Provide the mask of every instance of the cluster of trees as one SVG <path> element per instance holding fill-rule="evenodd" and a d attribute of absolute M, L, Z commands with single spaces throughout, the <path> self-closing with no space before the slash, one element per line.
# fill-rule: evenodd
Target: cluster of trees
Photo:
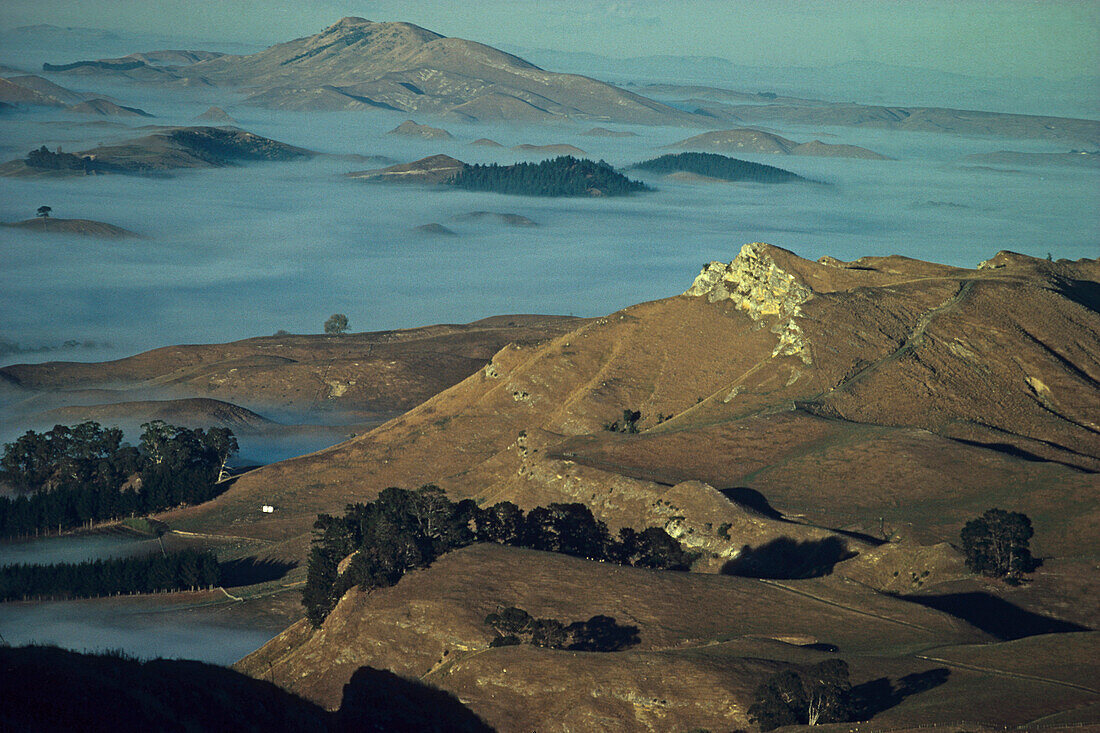
<path fill-rule="evenodd" d="M 628 179 L 604 161 L 596 162 L 571 156 L 562 156 L 537 163 L 520 163 L 504 166 L 496 164 L 467 166 L 447 182 L 462 189 L 520 195 L 541 196 L 586 196 L 590 195 L 615 196 L 649 190 L 645 184 Z"/>
<path fill-rule="evenodd" d="M 753 697 L 754 701 L 747 711 L 750 719 L 759 725 L 762 732 L 788 725 L 815 725 L 822 723 L 850 721 L 856 711 L 847 663 L 839 659 L 831 659 L 815 665 L 802 672 L 786 670 L 771 675 L 756 688 Z"/>
<path fill-rule="evenodd" d="M 961 531 L 961 539 L 967 565 L 972 571 L 993 577 L 1005 578 L 1010 581 L 1018 581 L 1020 574 L 1034 570 L 1037 563 L 1030 553 L 1029 542 L 1034 533 L 1030 518 L 1021 513 L 992 508 L 979 517 L 967 522 Z"/>
<path fill-rule="evenodd" d="M 394 585 L 408 570 L 424 567 L 446 552 L 478 542 L 490 542 L 572 555 L 589 559 L 656 569 L 687 570 L 695 558 L 661 528 L 648 528 L 641 532 L 625 527 L 613 538 L 605 524 L 595 519 L 588 507 L 580 503 L 554 503 L 525 513 L 512 502 L 502 502 L 483 509 L 470 499 L 452 503 L 443 490 L 431 484 L 412 491 L 393 487 L 383 490 L 374 502 L 349 505 L 342 517 L 320 514 L 315 524 L 302 603 L 312 624 L 319 626 L 346 591 L 355 585 L 367 590 Z M 340 563 L 350 556 L 341 573 Z"/>
<path fill-rule="evenodd" d="M 710 153 L 684 152 L 686 153 L 668 154 L 634 165 L 633 168 L 661 173 L 684 172 L 730 181 L 746 181 L 764 183 L 777 183 L 804 180 L 801 176 L 789 171 L 771 166 L 737 159 L 722 155 Z"/>
<path fill-rule="evenodd" d="M 604 429 L 608 431 L 630 434 L 635 434 L 639 432 L 638 424 L 642 416 L 640 411 L 633 411 L 625 408 L 620 419 L 610 422 L 604 425 Z"/>
<path fill-rule="evenodd" d="M 112 595 L 201 589 L 216 586 L 220 579 L 219 565 L 213 553 L 208 551 L 184 550 L 176 552 L 135 557 L 46 565 L 16 565 L 0 567 L 0 601 L 46 599 L 83 598 Z"/>
<path fill-rule="evenodd" d="M 187 503 L 201 503 L 218 494 L 217 479 L 228 458 L 238 450 L 237 440 L 227 428 L 189 429 L 156 421 L 144 424 L 138 448 L 123 443 L 123 432 L 117 428 L 105 428 L 91 421 L 71 427 L 58 425 L 44 433 L 29 431 L 12 443 L 6 444 L 0 460 L 0 480 L 21 492 L 16 498 L 0 497 L 0 537 L 19 537 L 46 531 L 58 531 L 141 513 L 150 513 Z"/>
<path fill-rule="evenodd" d="M 499 635 L 490 643 L 491 647 L 509 646 L 524 643 L 547 648 L 579 651 L 612 652 L 621 650 L 639 643 L 638 627 L 618 624 L 613 617 L 602 615 L 593 616 L 587 621 L 579 621 L 567 625 L 557 619 L 535 618 L 522 608 L 508 607 L 497 613 L 490 613 L 485 619 L 485 623 L 493 628 Z"/>
<path fill-rule="evenodd" d="M 78 170 L 90 173 L 103 168 L 94 159 L 88 156 L 79 156 L 72 153 L 52 152 L 44 145 L 38 149 L 31 151 L 24 160 L 28 167 L 46 170 Z"/>

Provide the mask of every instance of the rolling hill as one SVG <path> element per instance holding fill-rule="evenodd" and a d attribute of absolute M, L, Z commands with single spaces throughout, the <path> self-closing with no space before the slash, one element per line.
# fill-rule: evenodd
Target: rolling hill
<path fill-rule="evenodd" d="M 50 152 L 45 146 L 28 154 L 25 159 L 10 161 L 0 166 L 0 176 L 25 177 L 58 177 L 105 174 L 168 175 L 170 171 L 180 169 L 220 167 L 245 162 L 286 161 L 311 157 L 313 152 L 273 140 L 233 127 L 153 127 L 151 133 L 142 137 L 77 153 Z"/>
<path fill-rule="evenodd" d="M 832 659 L 846 660 L 868 730 L 905 730 L 917 725 L 972 728 L 1100 722 L 1100 693 L 1095 684 L 1098 505 L 1100 454 L 1100 260 L 1047 261 L 1003 251 L 971 270 L 893 256 L 813 262 L 768 244 L 752 243 L 729 262 L 708 262 L 683 295 L 639 304 L 595 320 L 556 323 L 542 338 L 506 345 L 409 411 L 338 446 L 245 473 L 213 501 L 160 515 L 176 530 L 255 540 L 264 559 L 302 562 L 316 515 L 374 499 L 384 487 L 439 484 L 453 500 L 510 501 L 526 510 L 554 502 L 581 502 L 610 527 L 660 527 L 699 556 L 691 572 L 648 570 L 492 544 L 464 547 L 382 589 L 347 591 L 318 630 L 300 621 L 237 666 L 332 710 L 366 665 L 438 685 L 500 731 L 745 729 L 753 690 L 767 675 Z M 103 387 L 105 378 L 157 373 L 165 384 L 234 384 L 241 369 L 257 394 L 271 382 L 271 365 L 316 374 L 289 362 L 321 345 L 273 337 L 234 345 L 170 348 L 106 365 L 45 365 L 3 369 L 0 375 L 25 389 Z M 1034 551 L 1043 564 L 1018 587 L 968 572 L 956 547 L 960 526 L 992 505 L 1027 513 L 1035 526 Z M 528 645 L 496 647 L 485 616 L 511 606 L 566 621 L 604 614 L 638 628 L 638 644 L 616 652 L 565 651 Z M 371 352 L 341 364 L 339 383 L 350 388 L 384 373 L 391 356 Z M 408 360 L 438 351 L 435 341 L 400 336 Z M 463 344 L 461 330 L 443 326 L 443 341 Z M 388 340 L 376 333 L 367 339 L 373 350 Z"/>
<path fill-rule="evenodd" d="M 868 149 L 850 145 L 824 143 L 817 140 L 806 143 L 799 143 L 775 134 L 751 128 L 738 128 L 729 130 L 704 133 L 671 144 L 665 147 L 677 149 L 732 152 L 855 158 L 874 160 L 888 160 L 888 158 Z"/>

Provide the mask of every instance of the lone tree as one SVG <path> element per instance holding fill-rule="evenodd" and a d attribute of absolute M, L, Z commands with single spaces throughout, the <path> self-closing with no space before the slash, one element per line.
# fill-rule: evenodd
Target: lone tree
<path fill-rule="evenodd" d="M 989 576 L 1016 580 L 1021 573 L 1030 572 L 1035 564 L 1029 549 L 1029 541 L 1034 533 L 1030 519 L 1024 514 L 994 508 L 986 511 L 981 517 L 968 521 L 961 531 L 961 539 L 968 567 L 975 572 Z"/>
<path fill-rule="evenodd" d="M 45 218 L 49 217 L 52 211 L 52 207 L 46 205 L 38 207 L 37 212 L 37 217 Z"/>
<path fill-rule="evenodd" d="M 324 324 L 324 332 L 329 335 L 339 335 L 346 332 L 348 325 L 348 319 L 346 315 L 337 313 L 330 316 Z"/>

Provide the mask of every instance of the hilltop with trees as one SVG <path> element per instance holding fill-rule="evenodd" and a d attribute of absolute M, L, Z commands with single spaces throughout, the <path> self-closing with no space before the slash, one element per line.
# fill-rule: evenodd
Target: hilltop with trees
<path fill-rule="evenodd" d="M 628 179 L 603 160 L 597 162 L 566 155 L 536 163 L 518 163 L 510 165 L 467 165 L 450 179 L 449 185 L 466 190 L 491 192 L 518 195 L 560 197 L 567 196 L 619 196 L 650 190 L 644 183 Z"/>
<path fill-rule="evenodd" d="M 764 183 L 780 183 L 794 181 L 803 181 L 807 179 L 790 171 L 763 164 L 755 163 L 713 153 L 686 152 L 666 155 L 636 164 L 631 168 L 666 174 L 681 172 L 689 173 L 708 178 L 737 182 L 742 181 Z"/>

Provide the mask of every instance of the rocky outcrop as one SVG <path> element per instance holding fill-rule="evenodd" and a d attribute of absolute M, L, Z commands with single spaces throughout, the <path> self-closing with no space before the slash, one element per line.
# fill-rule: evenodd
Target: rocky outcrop
<path fill-rule="evenodd" d="M 795 318 L 801 315 L 801 305 L 813 296 L 813 291 L 800 276 L 781 268 L 772 255 L 773 246 L 762 243 L 750 243 L 744 245 L 736 258 L 728 264 L 715 261 L 707 264 L 684 295 L 694 297 L 705 296 L 711 303 L 729 299 L 755 321 L 775 318 L 771 331 L 778 335 L 779 341 L 771 356 L 797 356 L 806 364 L 813 363 L 809 346 Z"/>

